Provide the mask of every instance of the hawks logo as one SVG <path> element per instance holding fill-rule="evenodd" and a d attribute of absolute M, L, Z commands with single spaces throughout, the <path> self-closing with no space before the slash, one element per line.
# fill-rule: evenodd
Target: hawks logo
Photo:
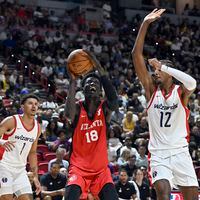
<path fill-rule="evenodd" d="M 154 171 L 152 175 L 154 179 L 157 175 L 157 171 Z"/>

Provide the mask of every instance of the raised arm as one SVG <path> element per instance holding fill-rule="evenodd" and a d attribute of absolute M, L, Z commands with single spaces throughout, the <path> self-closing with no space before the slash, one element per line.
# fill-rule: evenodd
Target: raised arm
<path fill-rule="evenodd" d="M 146 97 L 148 101 L 150 99 L 154 89 L 153 82 L 153 81 L 150 75 L 147 70 L 144 59 L 143 52 L 144 42 L 148 27 L 149 27 L 149 24 L 158 19 L 165 10 L 166 9 L 158 9 L 160 10 L 155 9 L 145 17 L 141 25 L 136 39 L 135 44 L 132 51 L 132 58 L 134 66 L 136 73 L 144 88 L 146 93 Z"/>
<path fill-rule="evenodd" d="M 112 84 L 110 79 L 108 78 L 107 73 L 95 56 L 90 52 L 86 50 L 85 50 L 90 57 L 96 69 L 98 70 L 100 77 L 103 88 L 105 92 L 106 100 L 107 98 L 106 104 L 107 102 L 107 108 L 109 108 L 105 111 L 107 112 L 106 117 L 107 122 L 109 122 L 111 118 L 112 111 L 114 111 L 118 109 L 118 96 L 116 91 L 113 85 Z"/>
<path fill-rule="evenodd" d="M 190 95 L 193 93 L 196 88 L 196 86 L 197 84 L 195 79 L 189 75 L 177 69 L 175 69 L 164 64 L 158 60 L 156 59 L 158 58 L 152 58 L 154 59 L 149 59 L 149 62 L 151 66 L 158 70 L 160 70 L 168 74 L 176 79 L 182 83 L 181 88 L 181 97 L 183 102 L 185 106 L 187 106 Z"/>
<path fill-rule="evenodd" d="M 70 78 L 70 82 L 69 89 L 66 102 L 65 103 L 65 115 L 67 119 L 67 120 L 70 124 L 74 121 L 76 113 L 76 101 L 75 97 L 76 89 L 76 80 L 74 75 L 72 75 L 68 70 L 68 74 Z"/>

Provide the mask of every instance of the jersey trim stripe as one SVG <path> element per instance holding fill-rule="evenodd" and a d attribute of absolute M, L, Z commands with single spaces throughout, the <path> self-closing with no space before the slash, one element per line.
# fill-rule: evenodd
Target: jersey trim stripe
<path fill-rule="evenodd" d="M 190 140 L 190 129 L 188 121 L 190 113 L 190 111 L 184 104 L 181 97 L 181 88 L 180 85 L 178 89 L 177 92 L 178 90 L 178 95 L 180 99 L 182 105 L 185 111 L 186 115 L 185 123 L 186 125 L 187 135 L 186 137 L 188 144 Z"/>
<path fill-rule="evenodd" d="M 152 187 L 153 183 L 152 182 L 151 169 L 150 164 L 151 154 L 152 153 L 148 152 L 148 176 L 150 183 L 150 187 Z"/>
<path fill-rule="evenodd" d="M 39 128 L 39 125 L 40 127 L 39 122 L 37 122 L 37 128 L 38 126 L 37 131 L 37 138 L 40 133 L 39 132 L 40 129 Z"/>
<path fill-rule="evenodd" d="M 147 108 L 147 110 L 148 110 L 152 103 L 155 97 L 156 93 L 158 89 L 158 87 L 157 87 L 154 92 L 149 102 L 149 104 Z"/>
<path fill-rule="evenodd" d="M 21 115 L 18 115 L 22 125 L 23 126 L 25 130 L 29 132 L 33 130 L 35 126 L 35 120 L 33 121 L 34 123 L 32 128 L 30 129 L 26 128 L 25 124 L 23 122 Z"/>
<path fill-rule="evenodd" d="M 162 88 L 161 92 L 163 96 L 165 99 L 166 100 L 170 97 L 175 86 L 175 84 L 173 84 L 170 89 L 169 93 L 166 95 L 165 94 L 164 90 Z"/>

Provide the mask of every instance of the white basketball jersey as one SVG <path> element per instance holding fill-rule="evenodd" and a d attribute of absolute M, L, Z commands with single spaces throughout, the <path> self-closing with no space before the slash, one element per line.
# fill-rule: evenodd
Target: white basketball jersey
<path fill-rule="evenodd" d="M 27 158 L 33 143 L 36 140 L 38 132 L 38 128 L 39 128 L 38 124 L 36 120 L 34 120 L 34 125 L 32 129 L 31 130 L 27 130 L 24 125 L 22 121 L 22 119 L 20 115 L 14 115 L 15 123 L 15 129 L 9 134 L 4 134 L 1 139 L 12 141 L 16 141 L 14 144 L 15 146 L 12 151 L 6 151 L 1 146 L 0 151 L 0 164 L 2 164 L 5 166 L 19 168 L 25 167 L 27 162 Z"/>
<path fill-rule="evenodd" d="M 188 145 L 189 126 L 188 123 L 189 112 L 188 108 L 183 105 L 181 101 L 180 94 L 180 85 L 174 85 L 171 91 L 168 95 L 164 96 L 160 88 L 157 89 L 152 96 L 147 109 L 149 126 L 150 137 L 149 144 L 149 149 L 150 153 L 155 154 L 160 150 L 164 150 L 179 151 Z M 162 153 L 166 151 L 160 151 Z"/>

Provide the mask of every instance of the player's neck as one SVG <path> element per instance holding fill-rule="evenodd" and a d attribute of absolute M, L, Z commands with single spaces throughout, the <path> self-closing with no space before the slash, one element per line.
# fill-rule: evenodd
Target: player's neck
<path fill-rule="evenodd" d="M 161 88 L 162 88 L 163 91 L 164 89 L 165 95 L 170 93 L 171 90 L 173 86 L 174 85 L 172 81 L 167 81 L 166 83 L 162 84 Z"/>
<path fill-rule="evenodd" d="M 26 114 L 23 114 L 22 118 L 23 122 L 28 123 L 26 124 L 30 124 L 31 121 L 31 124 L 34 120 L 34 116 L 30 116 Z"/>
<path fill-rule="evenodd" d="M 90 117 L 94 116 L 95 113 L 99 105 L 99 101 L 100 103 L 99 99 L 95 98 L 90 98 L 92 99 L 85 99 L 85 105 L 84 106 L 87 112 Z"/>

